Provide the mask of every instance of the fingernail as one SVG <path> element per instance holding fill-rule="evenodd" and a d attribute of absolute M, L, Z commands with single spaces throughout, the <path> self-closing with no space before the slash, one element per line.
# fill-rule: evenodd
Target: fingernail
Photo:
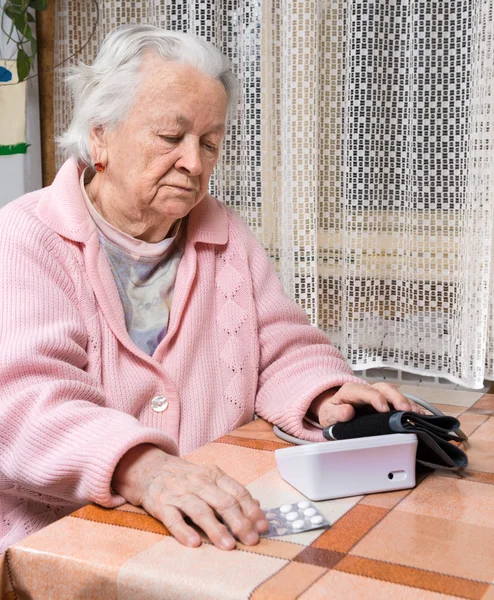
<path fill-rule="evenodd" d="M 389 408 L 388 404 L 383 402 L 380 406 L 383 411 L 388 411 L 389 409 Z"/>
<path fill-rule="evenodd" d="M 221 540 L 221 545 L 226 549 L 233 549 L 235 546 L 235 542 L 232 538 L 228 536 L 224 536 Z"/>
<path fill-rule="evenodd" d="M 201 540 L 196 538 L 197 537 L 192 537 L 188 538 L 186 543 L 188 547 L 196 547 L 200 545 L 201 545 Z"/>
<path fill-rule="evenodd" d="M 268 524 L 267 520 L 263 519 L 262 519 L 256 522 L 256 528 L 258 532 L 262 532 L 267 529 L 268 525 Z"/>
<path fill-rule="evenodd" d="M 248 545 L 254 545 L 258 543 L 259 539 L 258 533 L 252 532 L 248 534 L 247 534 L 245 538 L 245 544 Z"/>

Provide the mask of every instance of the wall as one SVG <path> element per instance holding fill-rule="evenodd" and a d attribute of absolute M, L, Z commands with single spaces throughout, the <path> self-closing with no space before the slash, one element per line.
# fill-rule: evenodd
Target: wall
<path fill-rule="evenodd" d="M 23 194 L 41 188 L 41 156 L 38 78 L 34 77 L 27 81 L 26 122 L 26 142 L 30 145 L 26 154 L 17 154 L 5 156 L 0 156 L 0 207 Z M 0 58 L 10 58 L 15 48 L 11 43 L 7 43 L 5 34 L 0 29 Z M 0 85 L 0 111 L 1 109 L 1 89 Z M 0 0 L 0 6 L 4 5 L 4 0 Z"/>

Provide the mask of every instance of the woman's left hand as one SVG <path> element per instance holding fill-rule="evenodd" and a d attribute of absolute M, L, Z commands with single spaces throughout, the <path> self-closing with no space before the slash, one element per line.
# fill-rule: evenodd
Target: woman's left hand
<path fill-rule="evenodd" d="M 341 386 L 337 391 L 329 390 L 313 401 L 309 412 L 316 415 L 322 427 L 326 427 L 336 423 L 350 421 L 355 415 L 355 407 L 367 404 L 371 405 L 379 412 L 387 412 L 392 408 L 402 411 L 411 411 L 421 414 L 426 414 L 423 409 L 400 393 L 397 389 L 383 382 L 370 385 L 351 383 L 347 383 Z"/>

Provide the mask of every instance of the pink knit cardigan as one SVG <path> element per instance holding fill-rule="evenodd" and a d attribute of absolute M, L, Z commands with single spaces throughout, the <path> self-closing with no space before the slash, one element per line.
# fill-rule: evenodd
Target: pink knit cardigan
<path fill-rule="evenodd" d="M 255 412 L 290 433 L 314 441 L 322 439 L 320 433 L 302 421 L 311 401 L 324 390 L 354 380 L 351 369 L 323 333 L 310 325 L 302 310 L 287 297 L 263 249 L 239 217 L 209 195 L 190 213 L 185 252 L 179 267 L 167 334 L 151 358 L 136 347 L 128 337 L 118 291 L 80 191 L 78 164 L 71 159 L 64 164 L 51 187 L 23 196 L 0 211 L 0 553 L 10 544 L 89 502 L 112 508 L 125 501 L 111 491 L 110 484 L 115 465 L 128 449 L 142 443 L 151 443 L 172 454 L 185 454 L 251 420 Z M 168 398 L 168 409 L 160 413 L 152 410 L 151 399 L 159 394 Z"/>

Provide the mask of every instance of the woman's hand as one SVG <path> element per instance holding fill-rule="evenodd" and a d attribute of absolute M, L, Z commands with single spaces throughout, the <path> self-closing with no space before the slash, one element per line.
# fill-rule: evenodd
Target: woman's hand
<path fill-rule="evenodd" d="M 258 501 L 252 498 L 247 489 L 214 465 L 195 465 L 183 459 L 167 454 L 155 446 L 144 444 L 131 449 L 122 457 L 115 470 L 112 482 L 113 489 L 133 505 L 140 506 L 163 523 L 177 540 L 184 545 L 193 547 L 201 545 L 199 533 L 184 520 L 186 516 L 202 529 L 217 548 L 229 551 L 235 547 L 235 540 L 224 524 L 220 522 L 219 517 L 227 524 L 233 534 L 245 545 L 256 545 L 259 540 L 259 533 L 268 529 L 268 523 Z"/>
<path fill-rule="evenodd" d="M 310 408 L 310 413 L 316 415 L 322 427 L 326 427 L 339 422 L 345 422 L 351 420 L 355 415 L 354 407 L 369 404 L 373 406 L 379 413 L 389 411 L 391 407 L 397 410 L 412 411 L 421 414 L 425 414 L 424 410 L 416 404 L 408 399 L 395 388 L 382 382 L 371 385 L 352 383 L 346 383 L 336 390 L 328 390 L 313 401 Z"/>

